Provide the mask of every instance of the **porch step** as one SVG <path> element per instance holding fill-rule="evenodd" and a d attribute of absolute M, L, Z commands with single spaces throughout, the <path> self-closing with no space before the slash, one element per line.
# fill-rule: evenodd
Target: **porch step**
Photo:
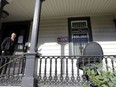
<path fill-rule="evenodd" d="M 73 86 L 69 85 L 39 85 L 39 87 L 82 87 L 84 86 L 77 85 Z"/>
<path fill-rule="evenodd" d="M 78 85 L 80 86 L 76 85 L 74 86 L 64 85 L 39 85 L 39 87 L 84 87 L 82 86 Z M 22 87 L 20 86 L 0 86 L 1 87 Z"/>
<path fill-rule="evenodd" d="M 1 87 L 22 87 L 20 86 L 0 86 Z"/>

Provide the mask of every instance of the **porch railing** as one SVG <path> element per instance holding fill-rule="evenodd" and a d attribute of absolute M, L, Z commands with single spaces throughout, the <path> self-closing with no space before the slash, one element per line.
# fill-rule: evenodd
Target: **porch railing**
<path fill-rule="evenodd" d="M 0 56 L 0 85 L 3 85 L 1 86 L 6 85 L 20 85 L 22 78 L 24 75 L 25 61 L 25 56 L 18 55 L 16 56 Z"/>
<path fill-rule="evenodd" d="M 84 82 L 84 79 L 82 77 L 85 71 L 84 72 L 83 68 L 85 65 L 88 66 L 90 65 L 93 66 L 97 64 L 100 64 L 101 67 L 99 69 L 113 72 L 114 71 L 116 70 L 116 56 L 114 55 L 106 55 L 104 56 L 39 56 L 37 57 L 38 61 L 37 69 L 37 73 L 36 77 L 38 81 L 38 85 L 81 85 L 81 87 Z M 0 56 L 0 65 L 3 61 L 7 61 L 8 62 L 4 65 L 0 66 L 0 69 L 2 69 L 2 71 L 0 75 L 0 85 L 21 85 L 22 77 L 25 75 L 24 72 L 26 60 L 25 56 L 24 55 L 22 56 Z M 5 68 L 6 65 L 7 67 L 6 72 L 4 72 Z"/>
<path fill-rule="evenodd" d="M 61 85 L 59 84 L 64 85 L 62 84 L 67 85 L 81 85 L 81 87 L 84 82 L 84 79 L 82 77 L 85 71 L 81 68 L 85 66 L 85 65 L 87 66 L 91 65 L 92 66 L 96 65 L 96 64 L 100 66 L 100 68 L 98 69 L 109 71 L 113 71 L 111 72 L 115 71 L 116 67 L 116 65 L 115 61 L 116 63 L 115 59 L 116 61 L 116 56 L 111 55 L 107 56 L 42 56 L 38 57 L 38 76 L 37 74 L 38 84 L 48 85 L 51 84 L 57 85 L 55 84 Z"/>

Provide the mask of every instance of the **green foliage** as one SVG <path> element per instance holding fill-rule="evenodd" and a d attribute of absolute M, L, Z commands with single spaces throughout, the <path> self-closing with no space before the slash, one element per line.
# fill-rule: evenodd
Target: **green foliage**
<path fill-rule="evenodd" d="M 102 71 L 98 71 L 99 73 L 98 75 L 93 69 L 87 68 L 86 69 L 86 73 L 89 77 L 93 84 L 98 86 L 99 87 L 116 87 L 116 72 Z M 84 87 L 89 87 L 86 82 L 84 85 Z"/>

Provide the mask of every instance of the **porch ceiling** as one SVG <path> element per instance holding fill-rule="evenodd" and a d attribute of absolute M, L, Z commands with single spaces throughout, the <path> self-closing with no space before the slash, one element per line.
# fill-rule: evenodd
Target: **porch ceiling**
<path fill-rule="evenodd" d="M 51 18 L 69 17 L 88 16 L 101 15 L 113 15 L 115 18 L 116 10 L 116 0 L 45 0 L 42 5 L 42 19 Z M 8 11 L 10 15 L 6 18 L 1 20 L 6 21 L 16 21 L 27 20 L 31 20 L 33 19 L 33 15 L 34 9 L 35 0 L 9 0 L 10 2 L 10 4 L 7 4 L 4 8 L 4 10 Z"/>

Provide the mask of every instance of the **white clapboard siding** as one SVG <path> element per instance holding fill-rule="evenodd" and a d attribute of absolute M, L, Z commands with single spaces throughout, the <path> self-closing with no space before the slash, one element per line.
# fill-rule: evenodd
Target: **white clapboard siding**
<path fill-rule="evenodd" d="M 37 49 L 41 49 L 41 52 L 39 52 L 43 54 L 41 55 L 68 55 L 68 45 L 66 44 L 61 44 L 57 42 L 57 38 L 60 37 L 68 37 L 68 23 L 67 19 L 49 19 L 47 20 L 42 20 L 41 23 L 39 37 L 39 48 Z M 61 50 L 62 48 L 62 52 Z"/>
<path fill-rule="evenodd" d="M 113 22 L 113 16 L 109 15 L 110 16 L 106 15 L 108 16 L 101 16 L 95 17 L 91 17 L 91 23 L 92 27 L 93 41 L 94 41 L 98 42 L 102 47 L 104 52 L 104 55 L 115 55 L 116 53 L 116 30 L 115 26 Z"/>
<path fill-rule="evenodd" d="M 68 37 L 68 18 L 58 18 L 60 19 L 56 18 L 58 19 L 47 19 L 41 20 L 39 35 L 39 38 L 38 49 L 42 49 L 41 50 L 42 55 L 69 55 L 69 45 L 67 42 L 63 48 L 63 45 L 58 43 L 57 42 L 57 38 L 60 37 Z M 102 47 L 105 55 L 115 55 L 116 53 L 116 30 L 113 20 L 114 19 L 112 15 L 107 15 L 105 16 L 94 16 L 90 17 L 91 19 L 91 23 L 92 31 L 93 41 L 100 43 L 100 44 Z"/>

